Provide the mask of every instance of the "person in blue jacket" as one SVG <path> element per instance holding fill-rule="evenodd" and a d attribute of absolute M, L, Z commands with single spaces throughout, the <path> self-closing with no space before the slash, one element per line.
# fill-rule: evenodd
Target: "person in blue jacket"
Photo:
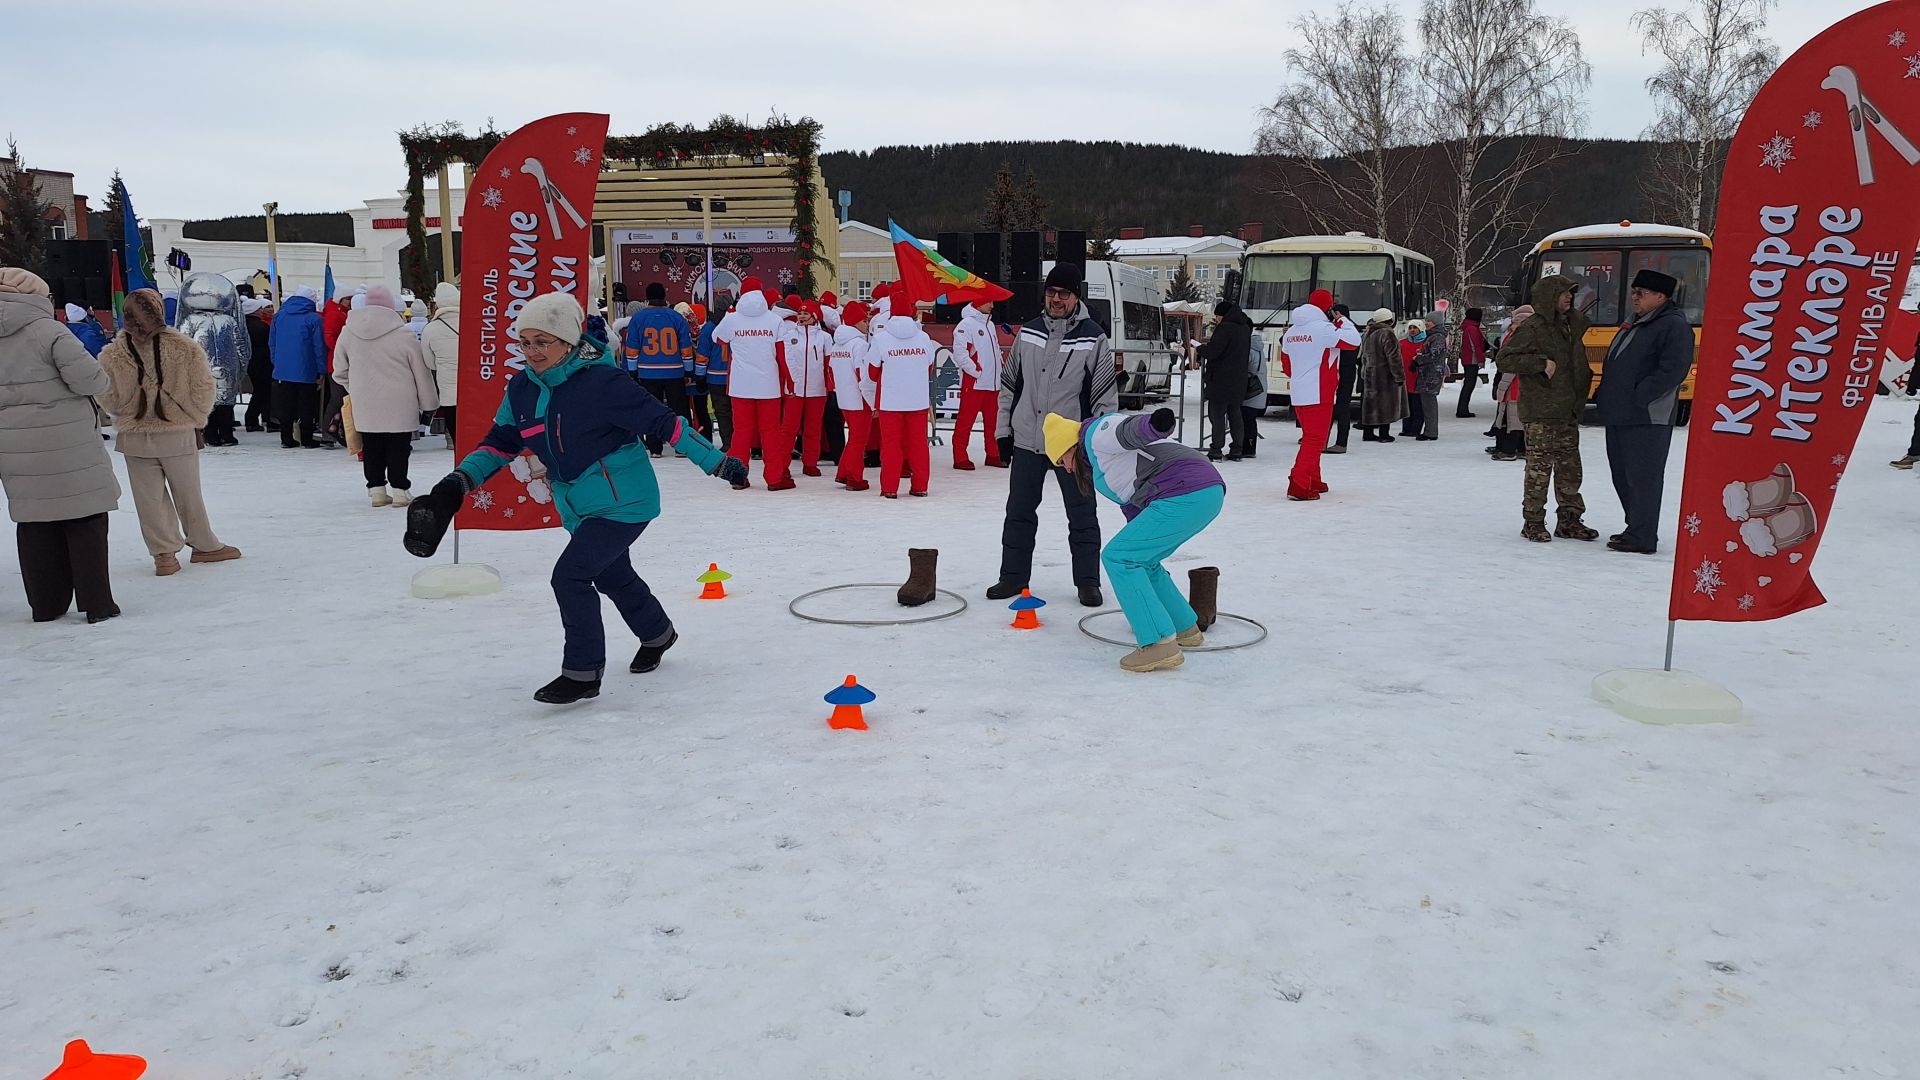
<path fill-rule="evenodd" d="M 624 335 L 624 356 L 626 367 L 644 388 L 676 415 L 688 418 L 687 382 L 694 370 L 695 333 L 684 316 L 667 305 L 665 287 L 657 281 L 646 285 L 646 305 L 632 313 Z M 654 457 L 662 456 L 663 444 L 650 435 L 645 442 Z"/>
<path fill-rule="evenodd" d="M 322 446 L 315 435 L 319 416 L 321 385 L 327 376 L 327 358 L 322 319 L 315 306 L 316 292 L 311 286 L 301 286 L 281 307 L 269 330 L 269 349 L 273 366 L 275 415 L 280 425 L 281 446 L 315 448 Z M 296 444 L 295 420 L 299 425 Z"/>
<path fill-rule="evenodd" d="M 669 443 L 702 470 L 735 485 L 746 480 L 746 466 L 726 456 L 624 374 L 603 341 L 584 335 L 584 312 L 572 296 L 554 292 L 534 298 L 522 310 L 513 328 L 528 365 L 510 380 L 493 425 L 478 447 L 409 510 L 405 547 L 416 556 L 431 557 L 466 497 L 525 451 L 545 465 L 553 502 L 571 536 L 550 577 L 565 634 L 561 675 L 533 695 L 541 703 L 564 704 L 598 696 L 605 663 L 606 642 L 597 593 L 605 593 L 642 644 L 628 669 L 635 674 L 653 671 L 678 637 L 663 607 L 631 565 L 628 550 L 660 511 L 659 489 L 643 439 L 650 437 Z"/>
<path fill-rule="evenodd" d="M 727 311 L 724 306 L 716 305 L 707 315 L 699 330 L 696 345 L 696 376 L 704 379 L 719 438 L 716 444 L 724 447 L 730 445 L 733 437 L 733 419 L 729 389 L 730 364 L 731 358 L 726 346 L 713 340 L 713 331 Z"/>
<path fill-rule="evenodd" d="M 67 327 L 90 353 L 97 358 L 110 339 L 101 325 L 89 310 L 79 305 L 68 303 L 64 307 Z"/>

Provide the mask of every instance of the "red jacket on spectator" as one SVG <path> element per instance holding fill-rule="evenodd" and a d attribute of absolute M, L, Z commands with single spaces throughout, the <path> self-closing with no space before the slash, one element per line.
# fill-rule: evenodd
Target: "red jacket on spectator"
<path fill-rule="evenodd" d="M 323 337 L 326 353 L 326 369 L 330 374 L 333 370 L 333 358 L 334 350 L 341 332 L 345 327 L 350 311 L 348 305 L 352 297 L 343 297 L 326 304 L 323 316 Z"/>

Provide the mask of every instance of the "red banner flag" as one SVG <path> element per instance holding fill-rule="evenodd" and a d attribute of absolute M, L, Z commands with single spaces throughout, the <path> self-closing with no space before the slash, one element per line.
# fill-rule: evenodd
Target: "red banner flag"
<path fill-rule="evenodd" d="M 587 284 L 591 258 L 591 217 L 610 117 L 602 114 L 573 113 L 552 116 L 524 125 L 499 143 L 475 172 L 462 221 L 460 350 L 456 444 L 458 454 L 471 452 L 490 429 L 511 377 L 523 369 L 525 360 L 512 334 L 512 323 L 529 299 L 550 292 L 570 292 L 588 306 Z M 530 454 L 525 454 L 470 495 L 455 521 L 460 529 L 515 530 L 555 527 L 561 524 L 541 464 Z"/>
<path fill-rule="evenodd" d="M 1677 620 L 1748 621 L 1775 619 L 1825 602 L 1809 572 L 1871 400 L 1920 228 L 1920 0 L 1892 0 L 1852 16 L 1818 35 L 1784 63 L 1762 88 L 1733 138 L 1722 184 L 1682 499 L 1669 618 Z"/>

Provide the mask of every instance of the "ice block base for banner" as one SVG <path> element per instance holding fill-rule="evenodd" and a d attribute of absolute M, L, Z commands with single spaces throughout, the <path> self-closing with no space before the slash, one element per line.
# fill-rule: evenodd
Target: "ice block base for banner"
<path fill-rule="evenodd" d="M 1665 725 L 1737 722 L 1741 718 L 1742 704 L 1739 698 L 1726 689 L 1691 672 L 1654 669 L 1617 669 L 1595 677 L 1592 686 L 1593 697 L 1624 717 L 1644 723 Z"/>
<path fill-rule="evenodd" d="M 412 595 L 418 598 L 433 599 L 493 594 L 501 589 L 502 579 L 498 571 L 489 565 L 472 563 L 462 563 L 428 568 L 413 576 L 411 588 Z"/>

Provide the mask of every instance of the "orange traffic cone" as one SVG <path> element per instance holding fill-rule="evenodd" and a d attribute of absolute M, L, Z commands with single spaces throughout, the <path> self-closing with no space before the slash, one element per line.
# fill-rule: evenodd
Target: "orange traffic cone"
<path fill-rule="evenodd" d="M 1016 612 L 1011 628 L 1026 630 L 1039 629 L 1042 625 L 1037 616 L 1037 609 L 1046 605 L 1046 601 L 1032 596 L 1030 589 L 1023 588 L 1020 597 L 1014 600 L 1008 607 Z"/>
<path fill-rule="evenodd" d="M 716 563 L 710 563 L 709 570 L 696 579 L 705 586 L 698 600 L 717 600 L 726 598 L 727 594 L 722 583 L 730 579 L 732 575 L 719 569 Z"/>
<path fill-rule="evenodd" d="M 85 1040 L 74 1040 L 66 1045 L 61 1065 L 48 1075 L 44 1080 L 135 1080 L 146 1072 L 147 1062 L 142 1058 L 131 1055 L 94 1053 Z"/>
<path fill-rule="evenodd" d="M 825 701 L 836 706 L 829 720 L 829 727 L 835 729 L 868 730 L 868 726 L 864 720 L 862 706 L 875 700 L 877 696 L 870 690 L 859 685 L 855 676 L 849 674 L 842 685 L 825 695 Z"/>

